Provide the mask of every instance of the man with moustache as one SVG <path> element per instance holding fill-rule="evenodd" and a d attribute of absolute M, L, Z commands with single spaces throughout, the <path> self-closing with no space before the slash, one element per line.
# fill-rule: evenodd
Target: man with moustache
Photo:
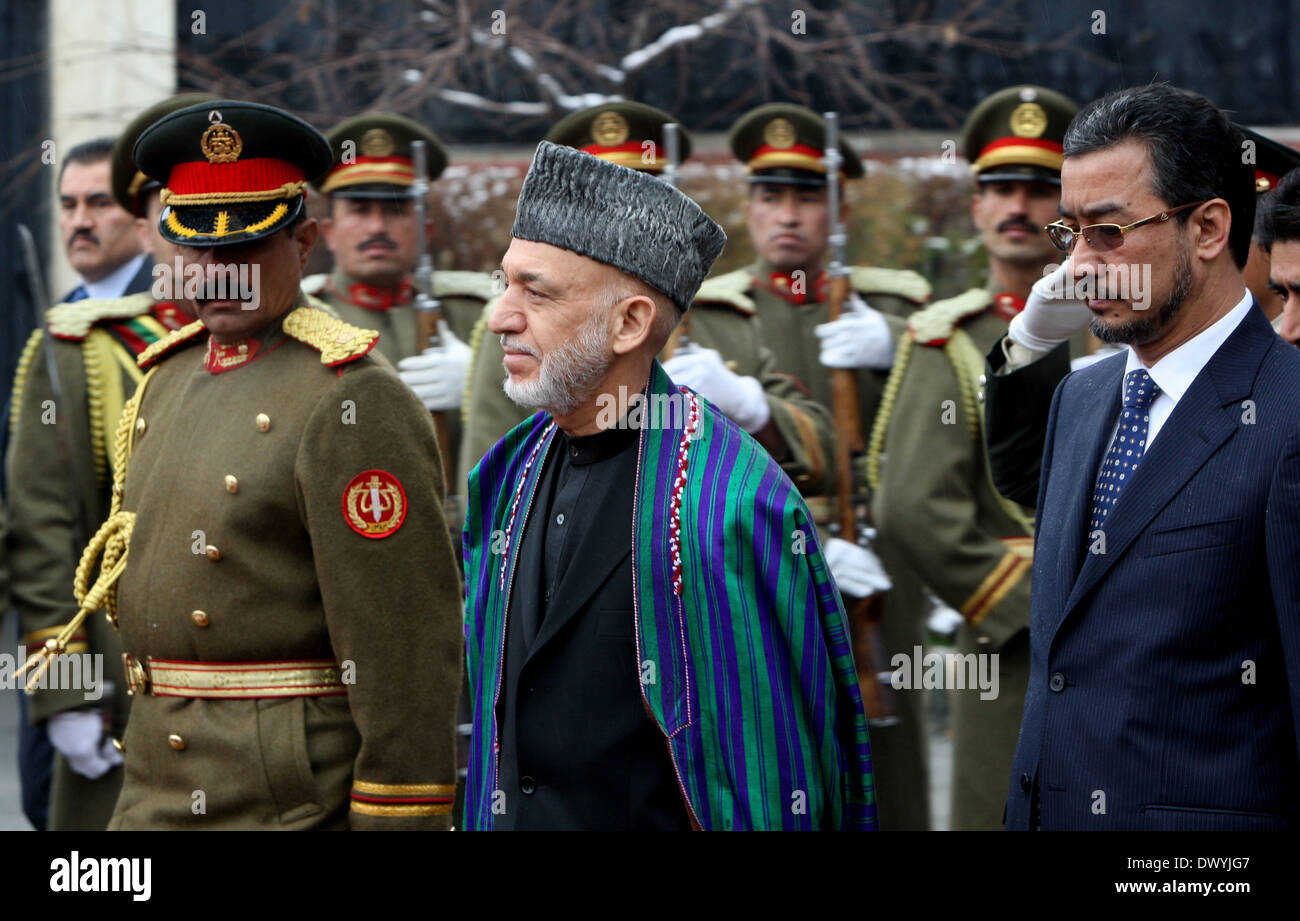
<path fill-rule="evenodd" d="M 13 524 L 6 549 L 12 561 L 13 597 L 24 647 L 35 651 L 77 612 L 71 586 L 82 546 L 106 518 L 110 502 L 112 438 L 123 407 L 141 377 L 134 359 L 153 342 L 193 321 L 191 305 L 151 294 L 153 259 L 166 267 L 174 254 L 173 246 L 149 229 L 151 259 L 144 259 L 145 286 L 123 297 L 76 297 L 47 311 L 45 327 L 31 335 L 18 365 L 8 426 L 12 434 L 7 453 L 10 510 Z M 43 822 L 35 808 L 26 811 L 35 828 L 102 830 L 108 823 L 121 783 L 120 756 L 110 742 L 125 726 L 128 707 L 119 641 L 105 620 L 95 616 L 68 646 L 68 653 L 102 656 L 106 686 L 99 700 L 87 703 L 82 689 L 44 688 L 22 698 L 31 725 L 22 727 L 23 763 L 35 763 L 41 750 L 54 752 L 43 781 L 24 771 L 24 802 L 49 801 L 49 810 Z M 74 235 L 69 255 L 85 260 L 106 240 L 118 244 L 131 239 L 122 228 L 140 218 L 157 227 L 159 185 L 136 170 L 130 152 L 141 131 L 167 113 L 210 97 L 191 92 L 167 99 L 145 110 L 128 125 L 105 160 L 89 160 L 76 150 L 70 153 L 63 177 L 65 232 Z M 116 204 L 103 208 L 98 193 L 101 171 Z M 52 376 L 47 360 L 52 354 L 56 367 Z"/>
<path fill-rule="evenodd" d="M 1300 433 L 1300 355 L 1276 335 L 1243 282 L 1255 209 L 1254 170 L 1241 159 L 1243 136 L 1212 103 L 1164 83 L 1114 92 L 1087 105 L 1072 122 L 1063 145 L 1061 220 L 1049 228 L 1075 275 L 1151 267 L 1150 307 L 1112 291 L 1089 301 L 1094 335 L 1130 349 L 1067 377 L 1052 400 L 1039 496 L 1036 544 L 1029 690 L 1010 785 L 1005 824 L 1012 829 L 1262 830 L 1295 828 L 1300 821 L 1295 701 L 1300 697 Z"/>
<path fill-rule="evenodd" d="M 697 308 L 669 341 L 660 357 L 672 379 L 701 393 L 758 440 L 803 491 L 825 492 L 833 481 L 834 442 L 829 411 L 811 398 L 802 382 L 780 370 L 755 317 L 754 304 L 737 291 L 723 287 L 711 292 L 708 280 L 697 297 Z M 664 126 L 676 121 L 669 113 L 640 102 L 620 101 L 600 104 L 568 114 L 545 136 L 548 141 L 580 149 L 596 157 L 661 178 L 668 166 Z M 468 471 L 509 429 L 529 416 L 528 408 L 508 398 L 501 387 L 503 351 L 498 338 L 486 334 L 489 304 L 469 343 L 475 352 L 465 419 L 466 434 L 460 466 Z M 561 367 L 564 352 L 543 356 L 539 377 L 563 381 L 570 371 Z M 691 153 L 691 135 L 679 126 L 679 159 L 684 162 Z"/>
<path fill-rule="evenodd" d="M 436 180 L 448 163 L 446 148 L 427 127 L 395 113 L 371 112 L 343 121 L 328 133 L 335 163 L 314 187 L 328 198 L 328 215 L 321 223 L 322 235 L 336 262 L 332 273 L 304 278 L 303 289 L 322 298 L 345 322 L 380 332 L 376 350 L 396 366 L 400 376 L 432 412 L 445 413 L 448 438 L 447 457 L 457 459 L 461 437 L 460 412 L 470 354 L 466 344 L 486 302 L 494 295 L 491 277 L 478 272 L 452 271 L 434 272 L 432 295 L 440 301 L 441 316 L 436 347 L 421 341 L 420 322 L 414 307 L 415 291 L 413 273 L 419 259 L 417 215 L 412 193 L 415 180 L 412 142 L 425 142 L 427 180 Z M 432 241 L 435 230 L 433 219 L 426 219 L 425 241 Z M 446 480 L 454 487 L 464 475 L 449 469 Z"/>
<path fill-rule="evenodd" d="M 989 479 L 976 394 L 985 351 L 1003 335 L 1056 251 L 1042 228 L 1058 211 L 1062 135 L 1077 107 L 1069 99 L 1041 86 L 1014 86 L 991 95 L 973 110 L 964 126 L 963 145 L 977 182 L 970 213 L 989 254 L 990 283 L 922 309 L 910 317 L 871 436 L 868 469 L 874 496 L 873 508 L 882 543 L 899 547 L 908 567 L 947 605 L 962 615 L 957 644 L 963 656 L 997 656 L 998 694 L 990 699 L 970 687 L 950 692 L 954 736 L 951 828 L 959 830 L 999 828 L 1006 775 L 1015 746 L 1028 670 L 1029 574 L 1033 550 L 1032 514 L 998 496 Z"/>
<path fill-rule="evenodd" d="M 207 287 L 196 302 L 199 319 L 157 341 L 138 357 L 144 377 L 122 414 L 113 451 L 113 504 L 86 557 L 103 557 L 94 587 L 86 564 L 78 568 L 78 598 L 85 614 L 99 596 L 121 637 L 132 714 L 120 746 L 125 778 L 109 828 L 447 828 L 454 790 L 454 713 L 462 648 L 459 582 L 442 508 L 443 478 L 430 414 L 387 366 L 368 355 L 377 336 L 311 307 L 298 287 L 318 226 L 304 215 L 305 184 L 329 169 L 331 149 L 319 132 L 284 111 L 251 103 L 216 99 L 175 111 L 145 129 L 133 149 L 138 170 L 162 184 L 159 232 L 179 249 L 183 270 L 198 266 L 209 286 L 232 265 L 259 285 L 246 303 Z M 55 639 L 55 651 L 77 630 L 75 619 Z"/>
<path fill-rule="evenodd" d="M 80 277 L 79 283 L 61 299 L 65 303 L 87 298 L 107 299 L 147 290 L 152 280 L 151 263 L 147 254 L 148 231 L 139 220 L 116 200 L 111 189 L 110 164 L 114 149 L 113 138 L 100 138 L 79 144 L 70 149 L 62 161 L 59 178 L 59 223 L 68 261 Z"/>
<path fill-rule="evenodd" d="M 701 396 L 673 384 L 655 360 L 725 241 L 725 233 L 688 198 L 652 177 L 563 146 L 541 142 L 522 188 L 510 247 L 501 260 L 507 287 L 491 314 L 490 333 L 503 337 L 511 398 L 544 408 L 493 447 L 471 473 L 465 539 L 467 654 L 474 713 L 465 816 L 473 829 L 796 829 L 873 827 L 875 808 L 867 731 L 840 603 L 822 557 L 813 522 L 795 487 L 758 443 Z M 576 356 L 560 386 L 542 380 L 534 353 L 550 354 L 561 341 Z"/>

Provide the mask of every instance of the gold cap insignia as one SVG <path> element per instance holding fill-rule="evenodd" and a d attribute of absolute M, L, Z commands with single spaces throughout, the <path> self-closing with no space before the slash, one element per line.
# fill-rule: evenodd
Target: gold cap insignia
<path fill-rule="evenodd" d="M 237 161 L 242 151 L 242 138 L 234 128 L 223 123 L 220 111 L 212 110 L 209 114 L 210 127 L 204 131 L 200 141 L 200 147 L 208 161 L 214 163 L 231 163 Z"/>
<path fill-rule="evenodd" d="M 791 122 L 783 118 L 775 118 L 768 122 L 764 129 L 763 137 L 765 142 L 772 147 L 779 149 L 788 149 L 794 146 L 797 137 L 795 129 Z"/>
<path fill-rule="evenodd" d="M 1045 131 L 1048 122 L 1046 114 L 1042 106 L 1035 102 L 1025 102 L 1017 106 L 1010 116 L 1010 126 L 1014 134 L 1019 137 L 1034 138 L 1039 137 Z"/>
<path fill-rule="evenodd" d="M 598 145 L 610 147 L 623 144 L 628 138 L 630 131 L 628 123 L 622 115 L 614 111 L 606 111 L 599 114 L 592 123 L 592 138 Z"/>
<path fill-rule="evenodd" d="M 374 128 L 365 132 L 362 136 L 360 146 L 362 155 L 373 157 L 384 157 L 392 155 L 396 147 L 392 134 L 381 128 Z"/>

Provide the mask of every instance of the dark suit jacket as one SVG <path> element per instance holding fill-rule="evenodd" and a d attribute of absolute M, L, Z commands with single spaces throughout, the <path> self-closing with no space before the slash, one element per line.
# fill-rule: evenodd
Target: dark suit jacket
<path fill-rule="evenodd" d="M 1039 496 L 1031 623 L 1031 672 L 1007 808 L 1008 828 L 1030 828 L 1032 790 L 1040 791 L 1042 829 L 1278 829 L 1300 827 L 1300 759 L 1297 754 L 1297 715 L 1300 711 L 1300 353 L 1277 337 L 1260 311 L 1252 310 L 1199 374 L 1164 425 L 1106 522 L 1104 554 L 1091 552 L 1087 528 L 1094 482 L 1119 411 L 1125 356 L 1116 356 L 1067 377 L 1051 405 Z"/>
<path fill-rule="evenodd" d="M 147 255 L 138 270 L 128 282 L 124 290 L 120 292 L 119 297 L 149 291 L 153 283 L 152 269 L 154 264 L 152 259 Z M 67 302 L 75 293 L 78 287 L 82 287 L 80 283 L 65 294 L 60 302 Z"/>
<path fill-rule="evenodd" d="M 1003 375 L 997 373 L 1007 362 L 1000 338 L 988 353 L 985 372 L 984 395 L 985 432 L 990 474 L 996 490 L 1006 498 L 1027 507 L 1032 507 L 1037 497 L 1046 431 L 1046 424 L 1055 388 L 1070 372 L 1070 356 L 1068 343 L 1063 343 L 1036 361 Z"/>

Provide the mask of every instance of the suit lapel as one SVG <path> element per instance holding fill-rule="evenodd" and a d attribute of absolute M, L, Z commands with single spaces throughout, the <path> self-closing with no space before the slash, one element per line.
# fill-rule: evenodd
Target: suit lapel
<path fill-rule="evenodd" d="M 1061 620 L 1092 590 L 1143 530 L 1236 431 L 1239 417 L 1227 408 L 1248 396 L 1264 353 L 1277 339 L 1262 312 L 1252 307 L 1247 316 L 1214 355 L 1181 398 L 1110 514 L 1104 526 L 1104 552 L 1088 552 L 1061 614 Z M 1107 435 L 1113 427 L 1118 409 L 1105 415 Z M 1086 502 L 1091 500 L 1091 478 L 1096 472 L 1096 464 L 1089 468 Z"/>

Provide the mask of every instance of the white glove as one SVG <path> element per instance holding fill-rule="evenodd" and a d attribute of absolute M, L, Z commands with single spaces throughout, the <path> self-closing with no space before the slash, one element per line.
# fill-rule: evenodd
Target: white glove
<path fill-rule="evenodd" d="M 756 378 L 739 375 L 727 368 L 719 351 L 693 346 L 686 349 L 679 349 L 662 367 L 675 384 L 687 386 L 715 405 L 738 425 L 751 434 L 758 432 L 769 422 L 771 413 L 762 385 Z"/>
<path fill-rule="evenodd" d="M 443 411 L 459 408 L 462 402 L 466 376 L 472 356 L 471 348 L 451 332 L 444 320 L 440 319 L 438 325 L 440 345 L 426 349 L 421 354 L 400 360 L 397 365 L 399 376 L 415 393 L 430 411 Z"/>
<path fill-rule="evenodd" d="M 831 537 L 824 546 L 824 555 L 838 586 L 842 592 L 860 598 L 892 589 L 892 583 L 880 560 L 872 551 L 839 538 Z"/>
<path fill-rule="evenodd" d="M 820 341 L 820 364 L 833 368 L 867 368 L 881 371 L 891 368 L 894 360 L 894 344 L 887 322 L 881 313 L 868 305 L 855 292 L 850 295 L 849 307 L 838 320 L 817 325 L 814 330 Z"/>
<path fill-rule="evenodd" d="M 1093 314 L 1083 301 L 1065 296 L 1074 292 L 1067 284 L 1066 275 L 1070 264 L 1068 260 L 1054 271 L 1044 276 L 1033 285 L 1024 309 L 1011 320 L 1008 332 L 1011 340 L 1030 350 L 1040 352 L 1048 351 L 1089 326 Z"/>
<path fill-rule="evenodd" d="M 93 780 L 99 778 L 124 760 L 112 743 L 104 734 L 103 716 L 97 710 L 72 710 L 52 715 L 47 722 L 47 734 L 51 745 L 67 759 L 70 768 L 80 775 Z"/>
<path fill-rule="evenodd" d="M 930 632 L 942 637 L 954 636 L 965 621 L 961 614 L 936 599 L 927 620 L 927 626 Z"/>

